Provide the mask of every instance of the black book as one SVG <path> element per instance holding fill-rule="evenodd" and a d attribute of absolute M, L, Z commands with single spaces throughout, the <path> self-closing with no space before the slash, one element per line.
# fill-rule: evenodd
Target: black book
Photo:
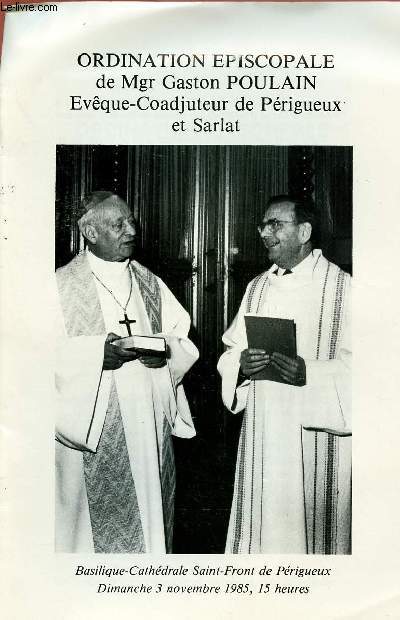
<path fill-rule="evenodd" d="M 121 338 L 112 342 L 113 345 L 131 351 L 135 351 L 139 354 L 146 355 L 151 355 L 166 358 L 168 354 L 168 351 L 164 337 L 154 336 L 149 336 L 135 335 Z"/>
<path fill-rule="evenodd" d="M 296 326 L 294 320 L 257 316 L 245 316 L 245 320 L 248 344 L 249 348 L 263 349 L 270 355 L 275 352 L 281 353 L 289 357 L 293 358 L 297 357 L 296 336 Z M 268 380 L 288 384 L 286 380 L 282 378 L 278 371 L 272 365 L 268 365 L 263 369 L 251 377 L 255 380 Z"/>

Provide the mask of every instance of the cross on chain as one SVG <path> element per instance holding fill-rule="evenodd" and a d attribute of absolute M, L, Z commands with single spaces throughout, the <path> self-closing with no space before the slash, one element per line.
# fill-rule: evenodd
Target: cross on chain
<path fill-rule="evenodd" d="M 96 274 L 96 273 L 92 271 L 93 275 L 96 279 L 103 287 L 109 293 L 124 312 L 124 319 L 118 322 L 119 324 L 123 324 L 126 326 L 129 336 L 133 336 L 130 328 L 130 324 L 136 323 L 136 320 L 130 319 L 127 314 L 126 309 L 128 305 L 131 298 L 132 290 L 132 275 L 129 269 L 130 283 L 130 290 L 128 298 L 126 303 L 124 307 L 116 297 L 111 289 L 106 286 L 102 281 Z"/>
<path fill-rule="evenodd" d="M 123 324 L 126 326 L 128 333 L 129 336 L 132 336 L 131 327 L 130 329 L 130 324 L 135 323 L 136 323 L 136 320 L 130 320 L 126 312 L 124 312 L 124 320 L 120 320 L 119 323 L 119 324 Z"/>

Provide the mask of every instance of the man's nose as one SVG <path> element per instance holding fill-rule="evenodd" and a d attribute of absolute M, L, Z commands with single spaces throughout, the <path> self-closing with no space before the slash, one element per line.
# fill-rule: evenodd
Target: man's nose
<path fill-rule="evenodd" d="M 136 236 L 136 229 L 135 224 L 128 221 L 125 224 L 125 232 L 130 235 L 135 236 Z"/>

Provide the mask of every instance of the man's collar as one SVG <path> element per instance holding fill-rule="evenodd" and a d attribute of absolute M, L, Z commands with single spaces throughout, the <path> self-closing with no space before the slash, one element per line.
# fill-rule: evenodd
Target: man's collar
<path fill-rule="evenodd" d="M 124 272 L 128 266 L 129 262 L 129 258 L 121 262 L 117 261 L 107 261 L 99 258 L 88 249 L 86 251 L 91 270 L 98 274 L 106 274 L 104 275 L 120 274 Z"/>
<path fill-rule="evenodd" d="M 306 275 L 312 271 L 316 262 L 322 253 L 320 249 L 313 249 L 302 261 L 295 266 L 291 268 L 292 273 L 298 276 Z M 278 276 L 281 276 L 286 269 L 279 267 L 274 263 L 268 272 L 271 274 L 278 269 Z"/>

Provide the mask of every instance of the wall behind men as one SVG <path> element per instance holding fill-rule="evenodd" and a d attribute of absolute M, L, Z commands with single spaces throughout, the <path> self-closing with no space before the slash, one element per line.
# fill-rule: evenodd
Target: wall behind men
<path fill-rule="evenodd" d="M 210 358 L 210 373 L 221 350 L 220 336 L 234 316 L 246 285 L 251 278 L 269 266 L 256 229 L 264 210 L 266 202 L 271 195 L 292 191 L 314 200 L 320 228 L 320 244 L 326 256 L 351 272 L 352 224 L 352 147 L 230 146 L 164 146 L 152 145 L 130 146 L 61 146 L 57 148 L 56 212 L 56 267 L 65 264 L 83 246 L 76 223 L 76 211 L 82 196 L 88 191 L 95 189 L 112 190 L 128 201 L 139 224 L 140 246 L 137 257 L 164 279 L 192 316 L 200 348 Z"/>
<path fill-rule="evenodd" d="M 191 315 L 193 322 L 193 337 L 201 352 L 196 382 L 204 385 L 201 407 L 209 407 L 210 391 L 213 404 L 219 392 L 219 382 L 216 370 L 217 360 L 223 349 L 221 335 L 234 317 L 248 281 L 269 266 L 257 229 L 268 199 L 272 195 L 292 191 L 314 200 L 319 223 L 321 245 L 326 256 L 351 271 L 352 205 L 352 148 L 340 146 L 244 146 L 76 145 L 58 145 L 57 150 L 56 202 L 56 267 L 66 264 L 84 245 L 76 223 L 77 208 L 82 197 L 86 192 L 97 189 L 113 191 L 125 199 L 131 207 L 139 226 L 140 239 L 137 258 L 164 279 Z"/>
<path fill-rule="evenodd" d="M 185 387 L 195 421 L 198 436 L 191 442 L 175 440 L 178 476 L 176 552 L 206 552 L 203 543 L 206 530 L 209 552 L 222 553 L 231 500 L 237 442 L 242 416 L 232 416 L 225 411 L 220 398 L 220 381 L 216 370 L 217 360 L 223 349 L 221 336 L 235 314 L 248 281 L 269 266 L 256 228 L 270 195 L 292 191 L 314 200 L 320 226 L 322 249 L 327 256 L 349 270 L 351 265 L 352 187 L 352 149 L 347 147 L 233 146 L 169 146 L 147 145 L 135 146 L 101 145 L 79 146 L 61 145 L 57 147 L 56 192 L 56 267 L 66 264 L 84 245 L 76 223 L 77 209 L 82 196 L 90 190 L 112 190 L 128 202 L 139 225 L 139 245 L 136 258 L 162 277 L 191 315 L 193 326 L 190 336 L 200 350 L 200 358 L 185 378 Z M 195 537 L 193 523 L 203 524 Z"/>

